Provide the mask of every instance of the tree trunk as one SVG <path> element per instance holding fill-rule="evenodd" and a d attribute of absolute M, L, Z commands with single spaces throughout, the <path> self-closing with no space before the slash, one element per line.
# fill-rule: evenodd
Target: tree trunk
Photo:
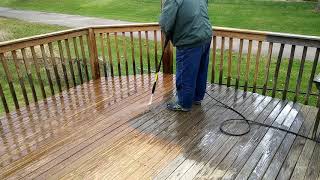
<path fill-rule="evenodd" d="M 319 12 L 320 12 L 320 0 L 318 0 L 318 3 L 316 7 L 316 11 Z"/>

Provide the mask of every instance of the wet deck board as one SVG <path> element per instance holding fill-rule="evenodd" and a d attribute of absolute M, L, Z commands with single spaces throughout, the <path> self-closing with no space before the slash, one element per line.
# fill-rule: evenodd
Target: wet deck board
<path fill-rule="evenodd" d="M 216 101 L 206 96 L 201 106 L 194 106 L 192 111 L 187 113 L 171 112 L 166 109 L 166 102 L 173 98 L 174 90 L 174 77 L 170 75 L 161 75 L 154 103 L 151 109 L 147 108 L 153 77 L 149 76 L 131 76 L 127 78 L 102 79 L 78 86 L 46 101 L 1 118 L 0 145 L 0 175 L 1 179 L 33 178 L 38 179 L 180 179 L 307 179 L 320 179 L 319 155 L 320 151 L 320 146 L 311 141 L 275 130 L 262 127 L 254 126 L 249 134 L 241 137 L 233 137 L 222 134 L 219 130 L 220 123 L 229 118 L 237 117 L 235 113 L 223 107 Z M 311 131 L 317 110 L 316 108 L 260 95 L 255 93 L 245 92 L 222 86 L 212 85 L 207 88 L 209 94 L 238 110 L 247 117 L 252 120 L 288 129 L 306 135 L 311 135 Z M 230 125 L 228 129 L 238 131 L 237 127 Z"/>

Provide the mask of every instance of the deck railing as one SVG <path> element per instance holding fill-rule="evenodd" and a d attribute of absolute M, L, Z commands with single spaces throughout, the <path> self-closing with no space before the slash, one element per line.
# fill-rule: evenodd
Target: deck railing
<path fill-rule="evenodd" d="M 158 23 L 145 24 L 120 25 L 112 26 L 98 26 L 75 29 L 37 36 L 0 43 L 1 78 L 6 80 L 0 81 L 0 93 L 3 110 L 8 113 L 13 109 L 19 109 L 24 103 L 27 107 L 32 100 L 35 104 L 41 99 L 45 99 L 70 88 L 90 80 L 102 77 L 125 76 L 154 72 L 163 48 L 163 40 Z M 276 97 L 302 102 L 306 104 L 319 105 L 319 93 L 311 81 L 319 71 L 318 64 L 320 48 L 320 37 L 306 36 L 216 27 L 214 27 L 213 31 L 212 50 L 209 69 L 211 82 L 221 84 Z M 174 52 L 171 44 L 166 50 L 163 66 L 163 73 L 173 73 L 174 69 L 173 59 Z M 290 52 L 287 58 L 285 52 Z M 14 107 L 9 106 L 14 103 Z"/>

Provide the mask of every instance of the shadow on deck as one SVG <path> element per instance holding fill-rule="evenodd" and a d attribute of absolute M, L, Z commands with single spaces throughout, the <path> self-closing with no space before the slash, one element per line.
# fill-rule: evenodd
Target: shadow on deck
<path fill-rule="evenodd" d="M 261 127 L 254 126 L 250 133 L 241 137 L 233 137 L 222 134 L 219 130 L 220 123 L 236 114 L 222 107 L 215 101 L 206 96 L 201 106 L 195 106 L 191 112 L 185 113 L 169 112 L 165 107 L 166 102 L 171 99 L 174 89 L 174 78 L 171 74 L 161 76 L 153 106 L 149 111 L 147 106 L 153 77 L 146 75 L 126 78 L 102 79 L 88 83 L 65 92 L 43 103 L 1 118 L 0 177 L 10 179 L 27 178 L 48 179 L 90 179 L 94 178 L 103 179 L 188 179 L 199 178 L 216 179 L 220 178 L 231 179 L 258 179 L 262 178 L 269 179 L 315 179 L 320 178 L 320 145 L 308 140 L 278 131 Z M 310 135 L 317 111 L 316 108 L 264 96 L 254 93 L 239 91 L 223 86 L 212 85 L 208 89 L 208 93 L 243 113 L 249 119 L 286 128 L 304 135 Z"/>

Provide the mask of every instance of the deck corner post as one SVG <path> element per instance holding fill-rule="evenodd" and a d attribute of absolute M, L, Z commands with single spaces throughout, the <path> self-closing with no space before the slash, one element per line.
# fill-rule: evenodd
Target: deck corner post
<path fill-rule="evenodd" d="M 162 49 L 165 51 L 163 55 L 163 73 L 166 74 L 173 74 L 173 46 L 171 42 L 169 42 L 169 43 L 166 48 L 167 49 Z M 163 38 L 164 38 L 163 34 L 162 37 Z"/>
<path fill-rule="evenodd" d="M 89 28 L 88 31 L 89 31 L 88 38 L 89 39 L 88 44 L 90 53 L 90 62 L 92 74 L 92 79 L 98 79 L 100 76 L 99 66 L 98 51 L 97 53 L 96 37 L 93 28 Z"/>

